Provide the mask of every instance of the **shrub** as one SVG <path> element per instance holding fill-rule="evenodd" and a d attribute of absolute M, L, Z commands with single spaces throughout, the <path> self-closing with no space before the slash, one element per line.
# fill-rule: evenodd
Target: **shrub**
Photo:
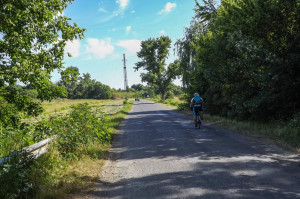
<path fill-rule="evenodd" d="M 97 145 L 94 143 L 108 143 L 111 139 L 111 131 L 107 124 L 106 117 L 99 107 L 92 107 L 85 103 L 73 106 L 70 113 L 66 115 L 53 117 L 48 120 L 50 121 L 43 120 L 31 126 L 26 124 L 21 125 L 18 132 L 14 131 L 1 131 L 1 139 L 5 137 L 9 145 L 13 147 L 13 143 L 16 139 L 22 141 L 22 145 L 32 144 L 33 140 L 37 142 L 55 134 L 56 139 L 48 152 L 37 159 L 33 159 L 31 155 L 23 153 L 17 156 L 13 156 L 7 161 L 0 166 L 0 198 L 45 198 L 43 194 L 48 193 L 57 185 L 56 182 L 61 182 L 60 179 L 67 162 L 74 159 L 80 159 L 83 152 L 94 157 L 99 157 L 99 152 L 89 152 L 89 147 Z"/>
<path fill-rule="evenodd" d="M 129 104 L 128 103 L 128 99 L 124 99 L 126 100 L 123 100 L 123 105 Z"/>
<path fill-rule="evenodd" d="M 53 132 L 51 133 L 57 135 L 57 141 L 56 143 L 59 151 L 64 157 L 76 159 L 78 155 L 76 151 L 77 147 L 85 147 L 92 143 L 97 142 L 102 143 L 109 142 L 111 138 L 109 129 L 106 124 L 106 119 L 102 111 L 97 107 L 93 109 L 87 103 L 73 106 L 70 114 L 66 116 L 61 116 L 58 118 L 51 118 L 50 122 L 52 123 Z"/>
<path fill-rule="evenodd" d="M 287 124 L 287 126 L 292 128 L 296 128 L 300 129 L 300 113 L 296 114 Z"/>
<path fill-rule="evenodd" d="M 0 198 L 9 198 L 7 199 L 14 198 L 31 198 L 30 195 L 32 192 L 32 184 L 30 180 L 30 171 L 32 167 L 33 163 L 33 157 L 25 153 L 21 153 L 21 154 L 17 156 L 13 156 L 10 158 L 4 163 L 0 165 Z"/>
<path fill-rule="evenodd" d="M 31 89 L 24 89 L 22 92 L 23 95 L 26 95 L 31 97 L 32 98 L 37 98 L 38 94 L 37 90 Z"/>
<path fill-rule="evenodd" d="M 185 103 L 179 103 L 177 106 L 178 109 L 181 110 L 189 110 L 190 108 L 190 106 L 188 102 L 183 102 Z"/>

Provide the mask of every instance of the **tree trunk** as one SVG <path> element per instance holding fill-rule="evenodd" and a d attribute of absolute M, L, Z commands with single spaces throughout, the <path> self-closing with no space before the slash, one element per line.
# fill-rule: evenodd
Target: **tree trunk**
<path fill-rule="evenodd" d="M 163 95 L 161 97 L 163 101 L 164 100 L 166 99 L 166 93 L 164 92 L 160 93 Z"/>

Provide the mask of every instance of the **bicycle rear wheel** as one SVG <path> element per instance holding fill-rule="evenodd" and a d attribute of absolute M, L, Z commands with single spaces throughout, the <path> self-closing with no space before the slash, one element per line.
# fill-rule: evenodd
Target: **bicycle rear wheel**
<path fill-rule="evenodd" d="M 200 130 L 201 124 L 201 119 L 199 114 L 197 117 L 197 125 Z"/>

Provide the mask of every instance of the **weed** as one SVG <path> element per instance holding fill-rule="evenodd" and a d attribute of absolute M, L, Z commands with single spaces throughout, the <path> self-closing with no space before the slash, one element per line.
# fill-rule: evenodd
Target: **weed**
<path fill-rule="evenodd" d="M 47 153 L 35 160 L 30 156 L 23 154 L 20 156 L 14 156 L 0 166 L 0 198 L 64 198 L 70 193 L 86 188 L 95 184 L 101 169 L 110 147 L 111 133 L 119 124 L 110 122 L 111 118 L 119 118 L 119 123 L 133 103 L 127 103 L 119 113 L 107 117 L 100 107 L 95 105 L 91 106 L 87 104 L 78 104 L 72 107 L 69 113 L 52 117 L 48 120 L 42 120 L 31 125 L 23 124 L 18 133 L 15 129 L 1 129 L 1 150 L 5 151 L 9 148 L 12 151 L 17 148 L 26 146 L 50 136 L 57 135 L 55 142 Z M 116 112 L 119 108 L 119 102 L 113 108 Z M 9 144 L 4 145 L 3 139 Z M 112 107 L 109 105 L 103 108 Z M 19 143 L 14 146 L 14 142 Z"/>
<path fill-rule="evenodd" d="M 30 180 L 30 171 L 32 167 L 34 158 L 31 156 L 25 153 L 21 153 L 18 155 L 12 156 L 4 163 L 0 165 L 0 198 L 16 198 L 18 197 L 23 198 L 27 198 L 32 196 L 32 183 Z"/>

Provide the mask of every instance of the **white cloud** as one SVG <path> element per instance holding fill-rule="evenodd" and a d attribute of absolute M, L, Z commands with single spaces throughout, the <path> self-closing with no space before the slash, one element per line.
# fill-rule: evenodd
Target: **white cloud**
<path fill-rule="evenodd" d="M 79 40 L 75 40 L 71 41 L 69 39 L 66 43 L 65 50 L 66 53 L 70 53 L 72 56 L 73 57 L 78 57 L 80 53 L 80 42 Z"/>
<path fill-rule="evenodd" d="M 127 53 L 131 54 L 135 54 L 136 52 L 140 51 L 141 47 L 141 41 L 139 40 L 121 40 L 123 41 L 119 41 L 117 44 L 117 45 L 126 49 Z"/>
<path fill-rule="evenodd" d="M 99 12 L 108 13 L 108 11 L 101 7 L 98 9 Z"/>
<path fill-rule="evenodd" d="M 157 14 L 161 14 L 170 12 L 177 6 L 176 3 L 173 3 L 169 2 L 164 6 L 166 7 L 157 13 Z"/>
<path fill-rule="evenodd" d="M 116 0 L 116 4 L 117 2 L 119 4 L 119 8 L 120 6 L 123 10 L 126 6 L 127 8 L 127 6 L 129 2 L 129 0 Z"/>
<path fill-rule="evenodd" d="M 161 30 L 160 33 L 161 35 L 165 35 L 166 32 L 163 30 Z"/>
<path fill-rule="evenodd" d="M 129 3 L 129 0 L 116 0 L 116 3 L 120 6 L 117 9 L 111 12 L 106 12 L 107 16 L 103 17 L 97 21 L 100 23 L 102 23 L 107 22 L 120 15 L 124 14 L 125 10 L 125 9 Z"/>
<path fill-rule="evenodd" d="M 86 52 L 91 54 L 99 58 L 104 58 L 108 55 L 113 53 L 114 49 L 114 47 L 115 46 L 111 45 L 111 39 L 109 38 L 106 40 L 101 40 L 93 38 L 89 38 L 88 41 L 88 45 L 86 45 Z"/>
<path fill-rule="evenodd" d="M 126 32 L 129 33 L 131 29 L 131 26 L 127 26 L 126 28 Z"/>

